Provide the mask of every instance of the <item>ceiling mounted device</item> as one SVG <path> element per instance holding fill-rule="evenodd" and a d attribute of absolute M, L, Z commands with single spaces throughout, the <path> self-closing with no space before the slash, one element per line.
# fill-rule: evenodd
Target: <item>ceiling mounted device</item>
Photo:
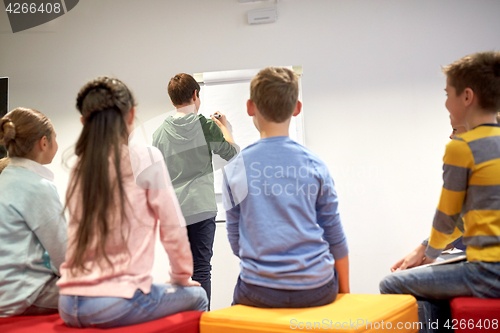
<path fill-rule="evenodd" d="M 253 25 L 258 24 L 273 23 L 277 21 L 278 15 L 278 9 L 277 7 L 280 0 L 276 0 L 276 1 L 272 7 L 254 10 L 247 11 L 247 16 L 248 24 Z M 241 3 L 255 2 L 260 1 L 264 0 L 237 0 Z"/>

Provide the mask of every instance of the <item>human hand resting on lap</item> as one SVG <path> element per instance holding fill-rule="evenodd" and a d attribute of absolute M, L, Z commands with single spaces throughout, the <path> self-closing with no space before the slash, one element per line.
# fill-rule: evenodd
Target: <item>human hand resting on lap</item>
<path fill-rule="evenodd" d="M 391 272 L 394 272 L 410 268 L 419 266 L 423 264 L 428 264 L 436 261 L 434 259 L 430 259 L 425 257 L 426 246 L 421 244 L 413 251 L 405 257 L 401 259 L 397 262 L 391 268 Z"/>

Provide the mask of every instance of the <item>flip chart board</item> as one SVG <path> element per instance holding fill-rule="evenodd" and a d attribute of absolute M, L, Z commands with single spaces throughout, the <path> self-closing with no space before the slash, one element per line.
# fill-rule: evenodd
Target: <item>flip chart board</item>
<path fill-rule="evenodd" d="M 259 69 L 251 69 L 249 70 L 239 70 L 212 72 L 207 72 L 194 74 L 195 79 L 199 82 L 201 87 L 200 92 L 201 105 L 199 112 L 208 118 L 214 113 L 218 111 L 226 115 L 228 122 L 228 128 L 236 144 L 242 149 L 255 142 L 260 139 L 260 135 L 253 123 L 253 118 L 248 116 L 246 108 L 246 103 L 250 96 L 250 81 L 259 71 Z M 289 134 L 291 138 L 301 144 L 304 144 L 303 118 L 303 110 L 297 117 L 292 117 Z M 222 167 L 227 163 L 218 156 L 214 156 L 214 175 L 215 181 L 214 185 L 216 194 L 222 194 Z M 301 77 L 302 73 L 302 66 L 288 66 Z M 299 100 L 301 100 L 301 81 L 299 78 Z M 220 213 L 218 219 L 224 217 Z"/>

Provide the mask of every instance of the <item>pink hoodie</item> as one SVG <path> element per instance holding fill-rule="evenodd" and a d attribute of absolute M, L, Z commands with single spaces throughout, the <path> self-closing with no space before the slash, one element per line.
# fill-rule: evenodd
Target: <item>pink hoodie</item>
<path fill-rule="evenodd" d="M 57 284 L 60 288 L 60 294 L 67 295 L 132 298 L 137 289 L 142 290 L 145 294 L 149 294 L 152 281 L 151 273 L 154 257 L 154 247 L 159 220 L 160 239 L 168 255 L 170 263 L 170 283 L 183 284 L 192 276 L 193 262 L 184 219 L 171 183 L 161 152 L 153 147 L 128 146 L 124 145 L 122 149 L 121 169 L 125 193 L 130 205 L 125 204 L 126 220 L 123 224 L 127 248 L 123 247 L 119 217 L 119 213 L 115 215 L 115 219 L 110 225 L 110 232 L 105 249 L 108 257 L 113 264 L 111 268 L 103 258 L 101 262 L 102 269 L 93 258 L 95 253 L 92 249 L 87 252 L 85 265 L 90 271 L 73 275 L 69 266 L 75 247 L 75 239 L 81 215 L 82 203 L 78 188 L 68 204 L 70 216 L 68 227 L 68 248 L 64 263 L 60 266 L 61 278 Z M 110 177 L 115 177 L 115 172 L 111 166 Z"/>

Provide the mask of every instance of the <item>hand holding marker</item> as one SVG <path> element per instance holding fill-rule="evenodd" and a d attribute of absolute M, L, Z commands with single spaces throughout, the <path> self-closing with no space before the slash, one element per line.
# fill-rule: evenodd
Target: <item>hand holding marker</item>
<path fill-rule="evenodd" d="M 236 148 L 239 149 L 236 145 L 232 136 L 227 127 L 227 121 L 226 116 L 219 111 L 217 111 L 209 117 L 211 117 L 211 118 L 221 130 L 224 137 L 227 142 L 228 142 Z"/>
<path fill-rule="evenodd" d="M 214 120 L 214 121 L 219 127 L 224 126 L 224 127 L 228 125 L 226 123 L 227 121 L 225 115 L 219 112 L 221 111 L 217 111 L 212 115 L 211 116 L 212 120 Z"/>

